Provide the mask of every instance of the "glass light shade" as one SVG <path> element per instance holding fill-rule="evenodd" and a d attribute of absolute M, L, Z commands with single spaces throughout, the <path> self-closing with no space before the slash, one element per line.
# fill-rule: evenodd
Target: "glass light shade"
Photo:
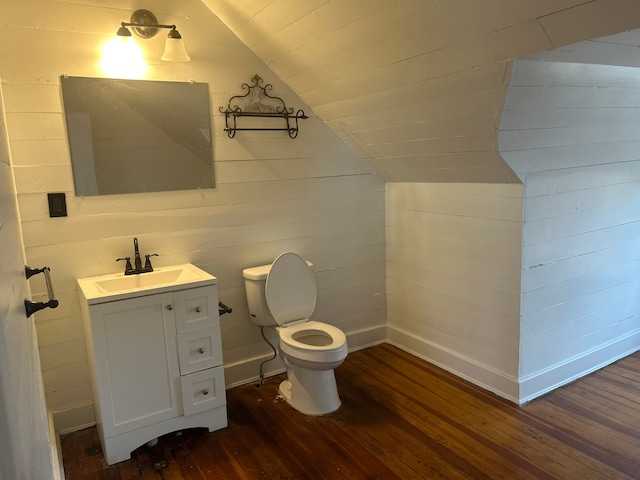
<path fill-rule="evenodd" d="M 161 60 L 165 61 L 174 62 L 188 62 L 192 60 L 187 53 L 185 47 L 184 42 L 181 37 L 176 38 L 168 36 L 165 43 L 165 49 L 163 54 Z"/>
<path fill-rule="evenodd" d="M 103 57 L 100 65 L 104 73 L 109 77 L 135 79 L 139 79 L 143 78 L 147 70 L 147 66 L 143 58 L 142 52 L 131 36 L 124 36 L 116 35 L 116 37 L 106 43 L 103 48 Z"/>

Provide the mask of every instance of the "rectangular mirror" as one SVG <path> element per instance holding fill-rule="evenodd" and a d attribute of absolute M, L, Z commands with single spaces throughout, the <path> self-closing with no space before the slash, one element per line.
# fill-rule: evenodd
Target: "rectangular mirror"
<path fill-rule="evenodd" d="M 64 110 L 70 149 L 76 196 L 83 196 L 211 188 L 215 185 L 208 85 L 201 83 L 169 82 L 62 76 L 61 81 Z"/>

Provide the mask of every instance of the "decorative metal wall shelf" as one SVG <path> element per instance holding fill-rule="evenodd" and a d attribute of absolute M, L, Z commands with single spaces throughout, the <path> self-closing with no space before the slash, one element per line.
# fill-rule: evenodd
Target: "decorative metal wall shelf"
<path fill-rule="evenodd" d="M 273 89 L 271 83 L 261 87 L 263 79 L 256 74 L 252 79 L 253 86 L 243 82 L 241 88 L 248 91 L 245 95 L 239 95 L 231 97 L 226 108 L 220 107 L 220 112 L 225 114 L 226 126 L 225 130 L 230 138 L 234 138 L 237 131 L 287 131 L 290 138 L 296 138 L 299 130 L 298 119 L 308 119 L 303 110 L 299 109 L 294 115 L 294 108 L 288 108 L 283 100 L 279 97 L 272 96 L 267 92 Z M 257 117 L 283 119 L 287 127 L 238 127 L 238 119 L 242 117 Z"/>

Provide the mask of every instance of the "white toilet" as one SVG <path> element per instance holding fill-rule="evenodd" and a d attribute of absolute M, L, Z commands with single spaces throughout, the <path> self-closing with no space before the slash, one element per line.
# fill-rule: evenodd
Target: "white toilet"
<path fill-rule="evenodd" d="M 280 255 L 272 264 L 243 269 L 248 305 L 252 321 L 258 325 L 275 327 L 279 335 L 279 351 L 287 369 L 287 379 L 280 384 L 279 391 L 289 404 L 300 412 L 310 415 L 323 415 L 334 411 L 341 406 L 333 370 L 341 364 L 349 353 L 345 335 L 339 328 L 309 319 L 315 308 L 317 295 L 315 277 L 306 261 L 294 253 L 288 252 Z"/>

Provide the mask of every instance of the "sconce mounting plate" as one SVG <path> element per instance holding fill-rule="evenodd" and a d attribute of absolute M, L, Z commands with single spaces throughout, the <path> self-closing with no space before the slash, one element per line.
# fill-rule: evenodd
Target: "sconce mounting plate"
<path fill-rule="evenodd" d="M 143 38 L 148 39 L 153 37 L 159 32 L 157 27 L 158 23 L 157 19 L 153 13 L 144 9 L 140 9 L 133 12 L 131 16 L 130 23 L 133 24 L 132 28 L 137 35 Z"/>

